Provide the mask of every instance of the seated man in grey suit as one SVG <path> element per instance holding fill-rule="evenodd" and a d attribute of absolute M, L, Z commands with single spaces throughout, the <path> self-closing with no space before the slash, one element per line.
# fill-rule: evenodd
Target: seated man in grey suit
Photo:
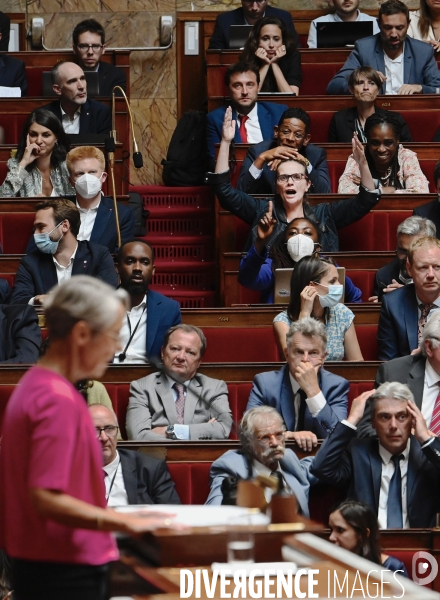
<path fill-rule="evenodd" d="M 406 384 L 413 394 L 415 402 L 422 414 L 431 432 L 435 435 L 440 435 L 440 414 L 438 419 L 436 415 L 437 411 L 440 413 L 440 390 L 438 384 L 440 380 L 440 311 L 436 311 L 424 327 L 420 341 L 421 352 L 394 359 L 381 364 L 377 372 L 375 384 L 376 388 L 388 381 L 395 381 Z M 370 403 L 367 402 L 363 418 L 358 427 L 358 437 L 376 436 L 376 432 L 371 425 L 371 418 Z"/>
<path fill-rule="evenodd" d="M 430 44 L 414 39 L 407 35 L 410 20 L 408 7 L 401 0 L 388 0 L 380 5 L 378 20 L 380 33 L 358 40 L 355 44 L 355 48 L 351 53 L 341 69 L 332 79 L 327 87 L 326 94 L 349 94 L 348 77 L 353 70 L 361 66 L 370 66 L 378 72 L 382 82 L 381 94 L 399 94 L 408 95 L 418 93 L 435 94 L 440 85 L 440 72 L 434 57 L 434 50 Z"/>
<path fill-rule="evenodd" d="M 223 504 L 224 496 L 224 480 L 229 477 L 240 479 L 245 479 L 259 475 L 269 476 L 277 472 L 282 474 L 285 485 L 293 492 L 298 502 L 299 511 L 305 516 L 309 517 L 308 501 L 310 484 L 316 482 L 309 472 L 314 457 L 307 457 L 299 460 L 293 450 L 285 448 L 285 427 L 282 418 L 274 408 L 266 406 L 260 406 L 246 412 L 240 424 L 239 435 L 242 449 L 228 451 L 212 464 L 210 472 L 210 493 L 206 503 L 218 505 Z M 265 490 L 266 500 L 270 500 L 271 490 Z M 226 497 L 224 503 L 231 503 Z"/>
<path fill-rule="evenodd" d="M 408 386 L 395 382 L 385 382 L 377 390 L 365 392 L 353 401 L 348 419 L 338 424 L 317 453 L 311 471 L 321 482 L 333 485 L 349 485 L 348 497 L 365 502 L 373 508 L 377 515 L 380 528 L 430 528 L 435 526 L 436 514 L 440 508 L 440 440 L 430 432 Z M 356 439 L 356 427 L 363 415 L 368 397 L 371 405 L 372 424 L 379 438 Z"/>
<path fill-rule="evenodd" d="M 227 386 L 225 382 L 205 376 L 197 372 L 206 348 L 206 338 L 200 329 L 190 325 L 181 324 L 170 328 L 165 335 L 161 355 L 164 369 L 131 383 L 126 426 L 129 439 L 151 441 L 163 441 L 167 439 L 191 440 L 204 439 L 224 439 L 228 437 L 232 426 L 232 415 L 229 407 Z"/>
<path fill-rule="evenodd" d="M 98 439 L 101 445 L 103 456 L 107 505 L 111 507 L 133 504 L 181 504 L 176 491 L 165 461 L 151 457 L 139 452 L 125 449 L 117 449 L 118 422 L 115 413 L 105 406 L 98 404 L 89 406 L 89 410 Z"/>
<path fill-rule="evenodd" d="M 307 317 L 293 323 L 286 337 L 287 345 L 285 352 L 287 364 L 279 370 L 262 373 L 255 376 L 247 407 L 248 410 L 257 406 L 266 405 L 274 407 L 282 417 L 287 428 L 286 439 L 293 439 L 301 449 L 311 451 L 317 444 L 318 437 L 322 439 L 328 437 L 339 421 L 347 417 L 349 382 L 345 379 L 328 371 L 323 368 L 326 355 L 327 337 L 325 326 L 311 317 Z"/>

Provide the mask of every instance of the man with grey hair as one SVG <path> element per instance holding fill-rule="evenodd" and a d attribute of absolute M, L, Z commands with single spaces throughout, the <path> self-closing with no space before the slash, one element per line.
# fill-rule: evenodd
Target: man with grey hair
<path fill-rule="evenodd" d="M 414 215 L 409 217 L 398 225 L 397 232 L 396 257 L 388 264 L 382 267 L 377 271 L 374 285 L 373 294 L 368 301 L 380 302 L 384 293 L 388 293 L 405 285 L 413 282 L 406 269 L 406 261 L 409 248 L 412 242 L 424 236 L 436 237 L 436 228 L 433 222 L 426 218 Z"/>
<path fill-rule="evenodd" d="M 309 517 L 308 500 L 310 484 L 314 483 L 315 479 L 310 475 L 310 467 L 315 457 L 307 457 L 300 460 L 292 450 L 285 448 L 285 427 L 282 418 L 274 408 L 266 406 L 260 406 L 247 411 L 244 415 L 240 425 L 239 434 L 241 445 L 241 450 L 231 450 L 227 452 L 212 464 L 210 472 L 210 493 L 206 503 L 216 505 L 231 503 L 229 498 L 224 497 L 227 493 L 227 484 L 222 483 L 230 477 L 234 481 L 251 478 L 261 475 L 268 476 L 281 473 L 284 486 L 292 492 L 297 498 L 299 510 L 304 516 Z"/>
<path fill-rule="evenodd" d="M 301 449 L 310 451 L 317 443 L 317 439 L 326 438 L 339 422 L 347 416 L 349 382 L 343 378 L 327 371 L 322 367 L 326 357 L 327 335 L 325 326 L 315 319 L 308 317 L 293 323 L 287 335 L 287 347 L 284 354 L 288 363 L 279 370 L 262 373 L 255 376 L 247 407 L 248 410 L 257 406 L 268 405 L 276 409 L 283 419 L 287 428 L 286 439 L 293 439 Z"/>
<path fill-rule="evenodd" d="M 440 390 L 439 386 L 440 378 L 440 311 L 434 313 L 427 323 L 423 331 L 420 344 L 421 352 L 398 358 L 381 364 L 377 372 L 375 384 L 376 388 L 387 381 L 394 381 L 406 384 L 414 396 L 415 403 L 420 410 L 429 428 L 434 435 L 440 435 Z M 376 436 L 376 431 L 371 427 L 370 408 L 371 403 L 367 402 L 365 413 L 358 427 L 358 437 Z"/>
<path fill-rule="evenodd" d="M 87 84 L 84 72 L 76 63 L 65 61 L 61 61 L 54 66 L 51 72 L 54 93 L 61 98 L 41 107 L 54 113 L 61 122 L 66 133 L 71 134 L 104 134 L 108 135 L 111 129 L 111 114 L 109 108 L 103 104 L 87 97 Z"/>
<path fill-rule="evenodd" d="M 374 390 L 365 392 L 353 401 L 348 419 L 338 424 L 316 455 L 311 471 L 321 482 L 335 485 L 349 485 L 348 497 L 365 502 L 373 508 L 377 515 L 380 528 L 429 528 L 435 526 L 436 515 L 440 507 L 440 440 L 429 431 L 421 412 L 414 402 L 413 394 L 407 385 L 396 382 L 386 382 Z M 370 398 L 372 422 L 378 438 L 356 439 L 356 429 L 364 413 L 365 405 Z"/>
<path fill-rule="evenodd" d="M 232 416 L 228 401 L 228 390 L 225 382 L 197 373 L 206 347 L 206 339 L 201 329 L 191 325 L 179 324 L 170 328 L 165 335 L 161 353 L 163 370 L 135 381 L 131 384 L 126 426 L 129 439 L 149 441 L 215 439 L 223 439 L 228 437 L 232 426 Z"/>

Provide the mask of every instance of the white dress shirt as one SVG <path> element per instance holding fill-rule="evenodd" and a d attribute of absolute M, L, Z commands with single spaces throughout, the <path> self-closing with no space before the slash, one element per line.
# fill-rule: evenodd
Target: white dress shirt
<path fill-rule="evenodd" d="M 123 364 L 145 364 L 147 361 L 146 344 L 147 323 L 147 293 L 140 304 L 132 308 L 131 311 L 127 312 L 120 333 L 120 337 L 122 350 L 115 355 L 114 364 L 120 364 L 119 355 L 125 348 L 133 331 L 138 326 L 134 335 L 126 351 L 126 358 Z"/>
<path fill-rule="evenodd" d="M 261 475 L 267 477 L 271 475 L 272 471 L 267 467 L 260 462 L 255 459 L 253 459 L 252 465 L 253 469 L 256 473 L 256 476 Z M 269 503 L 273 494 L 276 492 L 270 488 L 266 487 L 264 489 L 265 500 Z M 279 463 L 276 471 L 282 473 Z"/>
<path fill-rule="evenodd" d="M 106 496 L 108 499 L 107 505 L 111 507 L 121 506 L 125 506 L 129 504 L 122 472 L 122 468 L 118 452 L 116 450 L 116 456 L 114 460 L 103 468 L 106 475 L 104 481 L 105 482 Z"/>
<path fill-rule="evenodd" d="M 426 361 L 424 381 L 423 397 L 421 409 L 422 414 L 429 430 L 433 411 L 436 399 L 440 391 L 440 385 L 439 387 L 440 378 L 439 374 L 433 368 L 428 359 Z"/>
<path fill-rule="evenodd" d="M 385 72 L 386 80 L 385 85 L 386 95 L 394 95 L 398 94 L 401 87 L 404 83 L 404 51 L 397 58 L 391 59 L 384 51 Z"/>
<path fill-rule="evenodd" d="M 84 240 L 90 240 L 91 235 L 95 222 L 97 214 L 98 209 L 100 204 L 101 199 L 98 204 L 94 207 L 87 209 L 82 208 L 77 200 L 76 205 L 80 213 L 80 220 L 81 220 L 79 233 L 78 234 L 77 239 L 81 241 Z"/>
<path fill-rule="evenodd" d="M 65 112 L 60 104 L 62 119 L 62 123 L 65 133 L 74 134 L 79 134 L 80 130 L 80 116 L 81 106 L 74 114 L 73 121 L 69 115 Z"/>
<path fill-rule="evenodd" d="M 311 413 L 312 417 L 316 417 L 325 405 L 326 404 L 326 400 L 321 390 L 318 394 L 310 398 L 306 398 L 306 403 Z M 299 393 L 300 387 L 298 383 L 293 376 L 289 370 L 289 376 L 292 388 L 294 395 L 295 425 L 295 431 L 298 431 L 299 410 L 300 406 L 300 397 Z"/>
<path fill-rule="evenodd" d="M 248 118 L 245 123 L 245 127 L 249 145 L 250 144 L 255 144 L 260 143 L 263 139 L 261 128 L 258 117 L 258 107 L 257 102 L 253 109 L 246 115 Z M 241 121 L 241 116 L 242 115 L 238 114 L 239 122 L 236 127 L 240 127 Z"/>

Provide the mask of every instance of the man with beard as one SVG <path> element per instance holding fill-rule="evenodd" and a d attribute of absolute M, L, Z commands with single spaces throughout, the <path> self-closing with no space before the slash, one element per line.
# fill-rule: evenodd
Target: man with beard
<path fill-rule="evenodd" d="M 154 261 L 155 255 L 153 248 L 143 239 L 132 239 L 121 246 L 116 259 L 116 267 L 119 274 L 121 287 L 127 291 L 130 297 L 130 308 L 120 333 L 122 352 L 116 353 L 114 363 L 140 363 L 155 362 L 159 360 L 161 348 L 165 333 L 171 326 L 181 323 L 180 304 L 148 288 L 155 271 Z"/>
<path fill-rule="evenodd" d="M 358 40 L 355 44 L 355 48 L 351 53 L 343 66 L 330 82 L 327 87 L 326 94 L 349 94 L 348 79 L 351 72 L 358 67 L 367 65 L 377 70 L 383 84 L 379 94 L 395 95 L 396 94 L 409 95 L 418 93 L 435 94 L 440 85 L 440 73 L 434 57 L 434 51 L 431 45 L 414 39 L 407 35 L 410 20 L 408 7 L 401 0 L 388 0 L 380 5 L 378 21 L 380 33 Z"/>
<path fill-rule="evenodd" d="M 309 517 L 308 501 L 310 484 L 317 481 L 308 473 L 315 457 L 307 457 L 300 460 L 292 450 L 285 448 L 285 427 L 282 417 L 274 408 L 267 406 L 259 406 L 247 411 L 244 415 L 239 427 L 240 450 L 231 450 L 227 452 L 212 464 L 210 472 L 210 493 L 206 503 L 218 505 L 225 503 L 231 504 L 230 499 L 226 497 L 228 485 L 224 483 L 227 478 L 240 479 L 246 479 L 260 475 L 282 477 L 284 488 L 294 494 L 298 502 L 298 510 L 304 516 Z M 266 490 L 266 499 L 270 500 L 271 490 Z"/>
<path fill-rule="evenodd" d="M 423 218 L 420 216 L 413 216 L 400 223 L 397 229 L 397 233 L 396 256 L 393 261 L 379 269 L 376 274 L 374 286 L 373 294 L 368 301 L 378 302 L 382 301 L 383 294 L 391 292 L 405 285 L 414 282 L 407 272 L 406 265 L 408 251 L 412 243 L 418 239 L 424 236 L 436 237 L 436 229 L 434 223 L 427 218 Z"/>

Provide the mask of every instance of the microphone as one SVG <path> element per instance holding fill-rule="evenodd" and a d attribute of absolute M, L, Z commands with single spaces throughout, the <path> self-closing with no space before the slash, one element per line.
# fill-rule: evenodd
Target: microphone
<path fill-rule="evenodd" d="M 114 176 L 114 164 L 115 142 L 115 138 L 112 134 L 117 133 L 112 129 L 111 135 L 105 139 L 105 150 L 108 157 L 109 168 L 110 172 L 110 179 L 112 186 L 112 195 L 115 213 L 117 237 L 118 249 L 121 245 L 121 238 L 119 216 L 116 195 Z"/>
<path fill-rule="evenodd" d="M 126 95 L 123 89 L 119 86 L 115 86 L 112 91 L 112 127 L 111 136 L 116 142 L 117 138 L 117 132 L 115 129 L 115 90 L 119 90 L 121 93 L 125 101 L 129 116 L 130 123 L 133 143 L 133 161 L 135 168 L 139 169 L 139 168 L 143 167 L 143 158 L 138 146 L 135 136 L 133 119 L 131 109 Z"/>

